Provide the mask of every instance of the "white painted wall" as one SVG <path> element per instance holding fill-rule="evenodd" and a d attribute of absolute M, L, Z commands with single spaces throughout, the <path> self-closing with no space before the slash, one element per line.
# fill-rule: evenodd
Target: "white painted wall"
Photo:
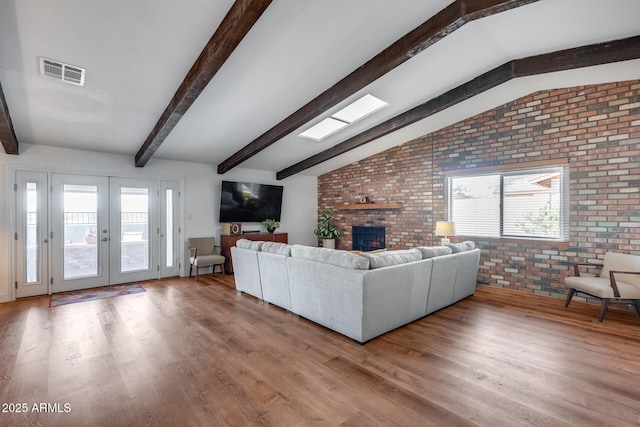
<path fill-rule="evenodd" d="M 0 151 L 0 303 L 11 300 L 11 285 L 13 281 L 13 240 L 12 217 L 15 211 L 12 194 L 15 178 L 13 170 L 35 170 L 54 172 L 177 180 L 183 181 L 181 220 L 183 244 L 186 257 L 186 239 L 190 237 L 208 236 L 213 235 L 220 239 L 221 226 L 218 220 L 221 184 L 222 180 L 284 185 L 281 227 L 276 231 L 289 233 L 289 244 L 317 245 L 314 233 L 317 217 L 317 178 L 308 176 L 294 176 L 281 181 L 276 180 L 275 173 L 250 169 L 236 168 L 222 176 L 218 174 L 214 165 L 151 159 L 144 168 L 135 168 L 133 156 L 118 155 L 34 145 L 20 144 L 20 155 L 8 155 Z M 261 224 L 243 224 L 243 229 L 261 229 Z M 183 274 L 188 272 L 188 259 L 183 259 Z"/>

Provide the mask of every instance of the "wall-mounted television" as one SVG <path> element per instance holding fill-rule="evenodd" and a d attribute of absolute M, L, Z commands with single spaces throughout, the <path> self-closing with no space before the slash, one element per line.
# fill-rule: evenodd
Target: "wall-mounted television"
<path fill-rule="evenodd" d="M 219 217 L 221 223 L 236 222 L 261 222 L 267 219 L 274 219 L 280 222 L 281 216 L 281 211 L 283 190 L 283 186 L 241 182 L 222 181 L 221 197 L 220 204 L 220 213 Z"/>

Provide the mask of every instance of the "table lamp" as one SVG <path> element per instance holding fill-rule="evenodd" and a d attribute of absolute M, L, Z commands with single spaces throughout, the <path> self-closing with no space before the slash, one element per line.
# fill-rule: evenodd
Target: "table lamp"
<path fill-rule="evenodd" d="M 455 235 L 455 222 L 439 221 L 436 222 L 435 232 L 436 236 L 442 236 L 441 243 L 443 246 L 450 243 L 448 236 L 452 236 Z"/>

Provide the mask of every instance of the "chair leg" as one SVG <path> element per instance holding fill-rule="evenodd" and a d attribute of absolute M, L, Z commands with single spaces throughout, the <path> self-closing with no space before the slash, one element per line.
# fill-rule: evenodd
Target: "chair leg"
<path fill-rule="evenodd" d="M 193 266 L 191 263 L 190 268 L 189 277 L 193 276 L 192 275 L 192 272 Z"/>
<path fill-rule="evenodd" d="M 223 276 L 225 276 L 225 273 L 224 264 L 215 264 L 217 265 L 213 265 L 212 270 L 212 275 L 216 274 L 215 273 L 216 267 L 220 267 L 220 270 Z"/>
<path fill-rule="evenodd" d="M 636 299 L 632 300 L 632 301 L 636 311 L 640 317 L 640 300 Z"/>
<path fill-rule="evenodd" d="M 196 266 L 196 281 L 200 280 L 199 279 L 199 268 L 200 267 Z"/>
<path fill-rule="evenodd" d="M 610 299 L 606 298 L 603 298 L 601 302 L 601 309 L 599 317 L 599 322 L 602 322 L 607 311 Z"/>
<path fill-rule="evenodd" d="M 564 308 L 565 307 L 566 309 L 569 305 L 572 298 L 576 292 L 576 289 L 572 288 L 570 288 L 567 297 Z"/>

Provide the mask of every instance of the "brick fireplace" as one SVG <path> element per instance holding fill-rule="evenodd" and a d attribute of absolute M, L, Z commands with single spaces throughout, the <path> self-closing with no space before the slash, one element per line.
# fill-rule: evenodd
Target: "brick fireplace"
<path fill-rule="evenodd" d="M 385 227 L 361 226 L 352 226 L 352 250 L 371 251 L 385 248 L 385 235 L 386 237 Z"/>

